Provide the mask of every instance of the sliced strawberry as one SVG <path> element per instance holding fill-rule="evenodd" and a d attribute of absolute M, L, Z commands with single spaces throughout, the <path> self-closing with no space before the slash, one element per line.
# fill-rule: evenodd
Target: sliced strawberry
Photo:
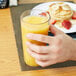
<path fill-rule="evenodd" d="M 65 19 L 62 23 L 62 26 L 67 29 L 70 29 L 72 24 L 71 23 L 70 21 L 66 20 Z"/>
<path fill-rule="evenodd" d="M 72 19 L 76 19 L 76 12 L 74 10 L 73 14 Z"/>
<path fill-rule="evenodd" d="M 50 14 L 49 11 L 46 11 L 46 13 Z"/>
<path fill-rule="evenodd" d="M 48 15 L 44 12 L 40 13 L 39 15 L 45 16 Z"/>
<path fill-rule="evenodd" d="M 50 22 L 50 24 L 54 25 L 56 22 L 56 20 L 51 19 Z"/>

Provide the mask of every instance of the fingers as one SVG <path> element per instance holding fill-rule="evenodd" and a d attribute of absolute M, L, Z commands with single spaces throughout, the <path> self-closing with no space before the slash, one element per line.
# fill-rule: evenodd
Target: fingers
<path fill-rule="evenodd" d="M 50 51 L 49 53 L 38 53 L 34 51 L 29 48 L 27 48 L 27 52 L 33 57 L 34 57 L 37 63 L 38 64 L 43 67 L 44 67 L 54 64 L 58 61 L 59 57 L 56 53 Z M 46 51 L 47 51 L 47 50 L 46 49 Z M 50 52 L 51 52 L 51 53 L 50 54 Z"/>
<path fill-rule="evenodd" d="M 54 34 L 54 35 L 63 34 L 63 32 L 58 29 L 53 25 L 51 25 L 50 28 L 50 32 Z"/>
<path fill-rule="evenodd" d="M 27 34 L 27 37 L 30 39 L 38 41 L 45 43 L 50 43 L 53 39 L 53 37 L 44 35 L 38 34 L 34 34 L 31 33 Z"/>
<path fill-rule="evenodd" d="M 49 53 L 49 49 L 48 46 L 40 46 L 33 44 L 29 42 L 26 42 L 26 43 L 28 47 L 29 48 L 33 51 L 37 53 Z"/>
<path fill-rule="evenodd" d="M 56 61 L 51 60 L 49 61 L 42 61 L 36 60 L 36 63 L 42 67 L 45 67 L 51 65 L 56 64 Z"/>
<path fill-rule="evenodd" d="M 38 54 L 32 51 L 28 48 L 27 51 L 31 56 L 38 60 L 49 60 L 48 55 L 49 54 L 44 55 L 46 54 Z"/>

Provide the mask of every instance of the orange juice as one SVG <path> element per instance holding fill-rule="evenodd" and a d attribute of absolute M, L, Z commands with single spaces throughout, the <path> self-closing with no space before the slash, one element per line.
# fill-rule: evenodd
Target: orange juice
<path fill-rule="evenodd" d="M 38 66 L 38 64 L 36 63 L 34 58 L 30 56 L 30 55 L 27 51 L 27 47 L 26 42 L 29 41 L 35 44 L 39 45 L 43 45 L 45 44 L 37 41 L 27 39 L 26 35 L 29 33 L 40 34 L 48 35 L 49 26 L 48 23 L 48 19 L 46 17 L 34 16 L 25 16 L 27 17 L 23 17 L 21 20 L 21 24 L 22 36 L 23 48 L 24 60 L 27 65 L 32 66 Z"/>

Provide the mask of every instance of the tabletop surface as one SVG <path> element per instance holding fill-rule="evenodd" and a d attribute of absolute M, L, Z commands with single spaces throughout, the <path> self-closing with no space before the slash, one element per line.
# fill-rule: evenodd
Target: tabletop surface
<path fill-rule="evenodd" d="M 10 8 L 6 9 L 1 9 L 0 12 L 0 76 L 76 76 L 76 66 L 63 68 L 48 69 L 43 70 L 29 71 L 21 71 L 18 57 L 17 49 L 14 33 L 13 26 L 11 18 L 10 9 Z M 29 0 L 25 1 L 27 2 Z"/>
<path fill-rule="evenodd" d="M 76 0 L 19 0 L 20 5 L 21 4 L 28 3 L 36 3 L 45 2 L 58 1 L 72 1 L 76 3 Z"/>

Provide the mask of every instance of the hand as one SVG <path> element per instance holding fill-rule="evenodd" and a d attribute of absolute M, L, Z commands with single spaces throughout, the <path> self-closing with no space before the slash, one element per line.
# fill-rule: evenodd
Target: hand
<path fill-rule="evenodd" d="M 51 25 L 50 30 L 54 35 L 55 36 L 49 36 L 38 34 L 34 34 L 30 33 L 26 36 L 30 39 L 35 40 L 45 43 L 48 43 L 50 45 L 46 46 L 41 46 L 33 44 L 29 42 L 26 43 L 28 47 L 27 51 L 28 51 L 31 56 L 35 58 L 37 64 L 38 64 L 43 67 L 44 67 L 54 64 L 62 62 L 69 60 L 76 60 L 76 41 L 74 40 L 70 37 L 64 33 L 53 26 L 52 27 Z"/>

